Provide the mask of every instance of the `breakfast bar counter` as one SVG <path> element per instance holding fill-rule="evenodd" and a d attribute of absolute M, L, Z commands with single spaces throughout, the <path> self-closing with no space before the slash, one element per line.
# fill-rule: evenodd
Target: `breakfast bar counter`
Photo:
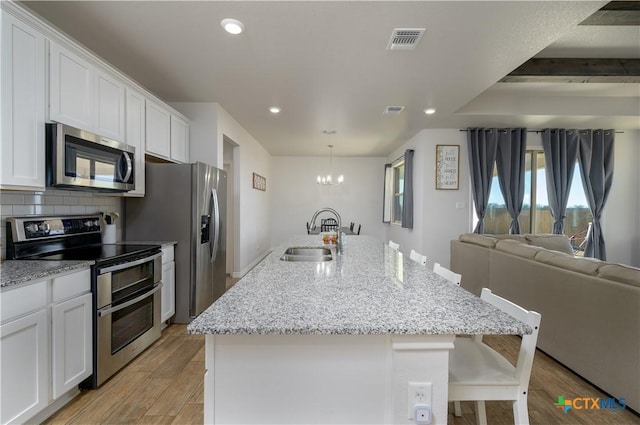
<path fill-rule="evenodd" d="M 413 423 L 410 413 L 413 402 L 409 400 L 409 382 L 429 384 L 430 392 L 425 403 L 431 407 L 434 423 L 446 423 L 447 411 L 448 354 L 456 334 L 523 334 L 532 332 L 530 328 L 470 293 L 436 275 L 426 268 L 368 236 L 346 236 L 343 252 L 337 253 L 332 249 L 333 260 L 321 262 L 292 262 L 279 260 L 288 247 L 323 246 L 319 237 L 306 235 L 291 239 L 275 250 L 187 327 L 189 333 L 206 335 L 205 423 Z"/>

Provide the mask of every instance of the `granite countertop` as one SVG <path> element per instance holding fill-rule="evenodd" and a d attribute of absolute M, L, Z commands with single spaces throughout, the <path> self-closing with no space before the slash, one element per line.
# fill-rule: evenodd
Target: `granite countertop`
<path fill-rule="evenodd" d="M 87 268 L 94 264 L 94 261 L 56 261 L 34 260 L 8 260 L 0 263 L 0 288 L 4 288 L 26 283 L 32 281 L 41 279 L 61 273 Z"/>
<path fill-rule="evenodd" d="M 188 332 L 194 334 L 400 334 L 408 335 L 481 334 L 529 334 L 532 329 L 465 290 L 443 279 L 427 268 L 391 249 L 380 241 L 368 236 L 346 236 L 344 252 L 328 262 L 287 262 L 278 260 L 288 246 L 322 246 L 319 237 L 305 235 L 293 238 L 277 248 L 188 326 Z"/>

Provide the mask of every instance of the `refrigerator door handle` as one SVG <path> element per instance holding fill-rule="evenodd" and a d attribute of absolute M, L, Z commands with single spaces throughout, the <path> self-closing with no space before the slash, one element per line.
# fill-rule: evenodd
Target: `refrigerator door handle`
<path fill-rule="evenodd" d="M 220 226 L 220 215 L 218 199 L 217 191 L 214 187 L 211 191 L 211 193 L 213 204 L 213 210 L 214 224 L 213 228 L 214 232 L 212 239 L 212 249 L 211 262 L 214 263 L 217 255 Z"/>

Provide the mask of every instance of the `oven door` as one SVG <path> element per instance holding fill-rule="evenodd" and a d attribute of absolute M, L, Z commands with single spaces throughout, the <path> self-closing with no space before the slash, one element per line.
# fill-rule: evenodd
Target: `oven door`
<path fill-rule="evenodd" d="M 160 337 L 161 333 L 161 254 L 131 262 L 98 269 L 96 293 L 97 307 L 96 318 L 95 359 L 93 384 L 95 388 L 100 385 Z"/>

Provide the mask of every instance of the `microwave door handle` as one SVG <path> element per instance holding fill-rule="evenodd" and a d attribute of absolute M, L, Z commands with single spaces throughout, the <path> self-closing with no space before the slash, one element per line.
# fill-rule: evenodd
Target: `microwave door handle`
<path fill-rule="evenodd" d="M 127 170 L 124 177 L 123 178 L 123 183 L 127 183 L 132 174 L 133 168 L 132 162 L 128 152 L 123 152 L 122 154 L 126 162 L 127 166 Z"/>
<path fill-rule="evenodd" d="M 211 190 L 211 194 L 213 203 L 213 212 L 214 222 L 212 240 L 212 251 L 211 262 L 215 262 L 218 250 L 218 244 L 220 225 L 220 216 L 218 200 L 217 191 L 215 188 Z"/>

